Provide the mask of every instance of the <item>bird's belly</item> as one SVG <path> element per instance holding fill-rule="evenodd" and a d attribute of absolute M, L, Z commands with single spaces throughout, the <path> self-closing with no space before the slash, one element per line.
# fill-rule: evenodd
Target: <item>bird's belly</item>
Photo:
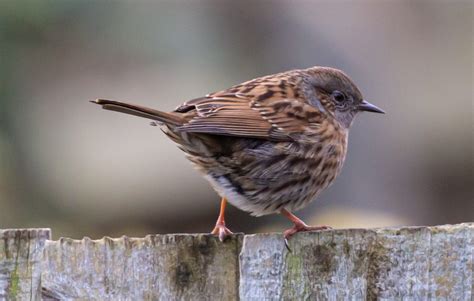
<path fill-rule="evenodd" d="M 221 174 L 211 172 L 205 173 L 205 177 L 219 194 L 224 197 L 233 205 L 242 210 L 249 212 L 253 215 L 258 216 L 275 213 L 284 208 L 290 210 L 296 210 L 305 206 L 316 198 L 322 190 L 329 186 L 339 172 L 342 162 L 335 165 L 333 160 L 300 157 L 288 154 L 283 160 L 259 168 L 239 169 L 239 173 Z"/>
<path fill-rule="evenodd" d="M 201 138 L 197 137 L 196 142 L 192 143 L 192 151 L 188 151 L 188 157 L 209 182 L 221 197 L 225 197 L 233 205 L 256 216 L 269 214 L 277 212 L 283 208 L 290 210 L 296 210 L 303 207 L 316 198 L 336 177 L 344 160 L 345 154 L 345 140 L 330 139 L 324 143 L 301 144 L 294 142 L 275 142 L 264 140 L 224 137 L 217 140 L 222 147 L 218 152 L 207 147 L 207 143 L 201 143 Z"/>

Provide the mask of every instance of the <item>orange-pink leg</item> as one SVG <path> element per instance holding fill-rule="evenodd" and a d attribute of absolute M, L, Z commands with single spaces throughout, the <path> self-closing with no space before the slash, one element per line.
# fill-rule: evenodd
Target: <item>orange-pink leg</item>
<path fill-rule="evenodd" d="M 331 229 L 331 227 L 324 225 L 313 226 L 309 226 L 303 222 L 303 221 L 287 210 L 285 209 L 281 209 L 281 214 L 288 218 L 294 225 L 292 228 L 288 229 L 283 233 L 285 240 L 289 239 L 294 234 L 299 232 L 314 231 L 322 230 Z"/>
<path fill-rule="evenodd" d="M 214 228 L 211 232 L 211 234 L 216 235 L 218 235 L 220 241 L 222 242 L 228 237 L 233 234 L 229 229 L 225 227 L 225 218 L 224 218 L 227 201 L 224 197 L 221 200 L 220 212 L 216 224 Z"/>

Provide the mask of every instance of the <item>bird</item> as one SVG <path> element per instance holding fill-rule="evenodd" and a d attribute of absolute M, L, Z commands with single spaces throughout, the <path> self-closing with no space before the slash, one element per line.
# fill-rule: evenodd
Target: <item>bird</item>
<path fill-rule="evenodd" d="M 340 172 L 346 157 L 349 131 L 355 117 L 361 112 L 385 113 L 383 110 L 365 100 L 355 83 L 342 71 L 334 68 L 317 66 L 305 69 L 297 69 L 256 78 L 217 92 L 184 102 L 171 113 L 129 103 L 104 99 L 98 99 L 91 101 L 104 109 L 133 115 L 153 120 L 151 124 L 159 127 L 181 150 L 221 197 L 220 209 L 216 224 L 211 233 L 223 241 L 233 234 L 225 223 L 225 210 L 228 202 L 234 206 L 255 216 L 279 213 L 291 221 L 294 225 L 283 232 L 286 244 L 290 237 L 299 232 L 325 230 L 331 227 L 324 225 L 310 226 L 293 214 L 313 201 L 334 181 Z"/>

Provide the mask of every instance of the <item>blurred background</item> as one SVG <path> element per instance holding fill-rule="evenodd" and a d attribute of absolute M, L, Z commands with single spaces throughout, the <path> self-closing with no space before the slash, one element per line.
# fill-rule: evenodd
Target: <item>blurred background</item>
<path fill-rule="evenodd" d="M 151 233 L 206 232 L 212 230 L 218 213 L 219 199 L 207 183 L 192 167 L 178 148 L 146 120 L 102 110 L 87 101 L 98 97 L 129 101 L 169 111 L 184 101 L 266 74 L 318 65 L 340 68 L 351 76 L 369 100 L 387 111 L 386 115 L 361 114 L 352 127 L 346 164 L 338 179 L 318 200 L 297 214 L 309 223 L 346 227 L 441 224 L 474 221 L 473 140 L 473 1 L 100 1 L 30 1 L 0 0 L 0 228 L 27 227 L 52 227 L 54 237 L 142 236 Z M 235 232 L 281 231 L 291 225 L 278 215 L 256 218 L 230 207 L 226 223 Z"/>

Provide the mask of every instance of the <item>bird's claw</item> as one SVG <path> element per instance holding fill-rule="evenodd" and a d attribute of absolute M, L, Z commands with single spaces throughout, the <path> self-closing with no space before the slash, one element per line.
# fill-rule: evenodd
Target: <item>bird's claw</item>
<path fill-rule="evenodd" d="M 289 253 L 290 252 L 291 254 L 292 251 L 290 247 L 289 248 L 289 243 L 287 238 L 285 236 L 284 240 L 285 246 Z"/>
<path fill-rule="evenodd" d="M 217 235 L 220 241 L 223 242 L 233 234 L 232 230 L 231 232 L 226 226 L 225 228 L 225 224 L 216 224 L 216 225 L 212 231 L 211 230 L 211 234 L 216 235 Z"/>
<path fill-rule="evenodd" d="M 292 251 L 289 246 L 289 242 L 288 241 L 290 237 L 299 232 L 306 232 L 313 231 L 328 230 L 333 229 L 329 226 L 324 225 L 316 226 L 309 226 L 305 225 L 295 224 L 292 228 L 285 230 L 283 234 L 285 243 L 285 246 L 289 252 L 293 252 Z"/>

